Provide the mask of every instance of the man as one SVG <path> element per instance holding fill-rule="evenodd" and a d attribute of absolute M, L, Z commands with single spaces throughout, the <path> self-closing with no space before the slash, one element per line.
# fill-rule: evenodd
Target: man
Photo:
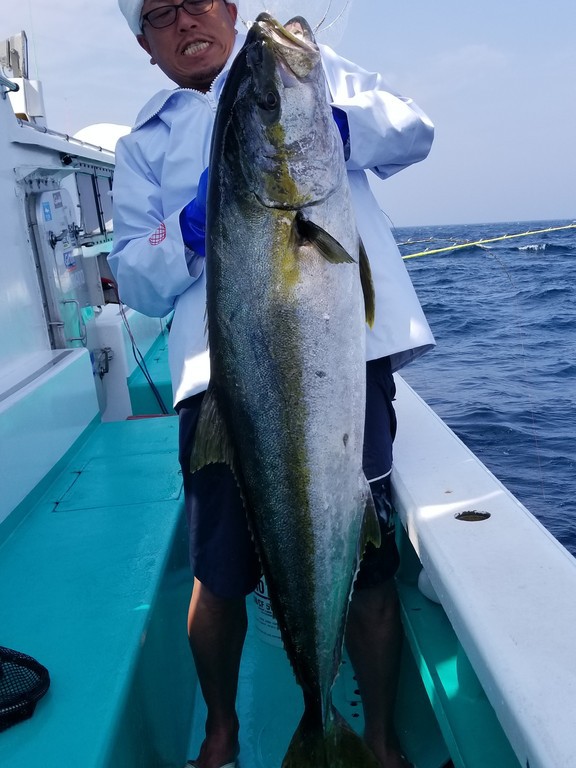
<path fill-rule="evenodd" d="M 206 172 L 212 127 L 218 100 L 228 69 L 244 40 L 235 31 L 237 5 L 225 0 L 119 0 L 119 5 L 140 45 L 179 88 L 160 92 L 143 109 L 131 134 L 118 142 L 114 192 L 115 245 L 109 259 L 124 302 L 147 315 L 162 316 L 175 309 L 170 336 L 170 360 L 175 406 L 180 418 L 180 459 L 183 470 L 194 584 L 188 619 L 190 643 L 207 709 L 206 736 L 197 759 L 187 764 L 199 768 L 235 768 L 239 726 L 235 705 L 239 666 L 247 625 L 245 597 L 258 582 L 259 566 L 248 531 L 239 495 L 228 468 L 214 464 L 190 476 L 189 458 L 201 400 L 210 375 L 205 336 L 204 228 Z M 367 404 L 364 467 L 379 512 L 384 546 L 366 553 L 350 608 L 346 642 L 364 703 L 365 739 L 384 768 L 407 768 L 395 738 L 392 720 L 401 640 L 401 627 L 393 577 L 398 563 L 389 488 L 395 420 L 393 371 L 435 344 L 385 219 L 369 189 L 364 169 L 369 167 L 382 179 L 427 156 L 433 136 L 433 125 L 414 103 L 391 92 L 378 75 L 370 74 L 322 46 L 323 61 L 331 93 L 334 115 L 342 136 L 359 231 L 370 258 L 377 300 L 377 324 L 367 334 Z"/>

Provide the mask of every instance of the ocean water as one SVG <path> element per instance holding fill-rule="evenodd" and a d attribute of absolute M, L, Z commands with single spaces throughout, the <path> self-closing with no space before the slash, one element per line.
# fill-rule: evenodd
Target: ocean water
<path fill-rule="evenodd" d="M 402 375 L 411 385 L 510 490 L 572 554 L 576 556 L 576 228 L 558 229 L 575 221 L 548 221 L 470 225 L 398 228 L 394 231 L 402 256 L 428 250 L 427 255 L 406 259 L 406 264 L 437 341 L 437 348 L 402 370 Z M 544 229 L 549 231 L 454 249 L 455 245 Z M 430 253 L 446 247 L 453 250 Z"/>

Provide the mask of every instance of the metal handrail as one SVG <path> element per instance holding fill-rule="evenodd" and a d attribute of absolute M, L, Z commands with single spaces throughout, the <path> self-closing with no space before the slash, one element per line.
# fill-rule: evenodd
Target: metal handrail
<path fill-rule="evenodd" d="M 103 153 L 114 156 L 114 151 L 103 147 L 74 137 L 68 134 L 49 129 L 45 126 L 35 124 L 17 117 L 17 124 L 21 127 L 29 129 L 48 135 L 63 139 L 68 142 L 83 147 L 97 150 Z"/>
<path fill-rule="evenodd" d="M 13 82 L 9 79 L 5 77 L 1 72 L 0 75 L 0 81 L 1 95 L 2 99 L 5 99 L 8 92 L 15 92 L 19 90 L 19 85 Z M 3 89 L 6 88 L 6 90 Z"/>

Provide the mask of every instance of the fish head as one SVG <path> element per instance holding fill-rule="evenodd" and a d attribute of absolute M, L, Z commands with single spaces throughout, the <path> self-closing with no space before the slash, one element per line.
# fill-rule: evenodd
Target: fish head
<path fill-rule="evenodd" d="M 293 210 L 325 200 L 340 183 L 345 172 L 342 145 L 332 117 L 327 86 L 319 50 L 310 27 L 303 18 L 297 17 L 284 26 L 263 12 L 250 28 L 245 44 L 233 65 L 221 98 L 229 103 L 220 109 L 225 116 L 226 141 L 220 143 L 228 154 L 227 162 L 236 178 L 241 174 L 246 188 L 266 207 Z"/>

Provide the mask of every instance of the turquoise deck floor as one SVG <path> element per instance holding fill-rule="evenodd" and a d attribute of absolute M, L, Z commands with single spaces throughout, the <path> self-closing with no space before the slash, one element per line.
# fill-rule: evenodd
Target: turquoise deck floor
<path fill-rule="evenodd" d="M 0 733 L 0 767 L 9 768 L 180 768 L 185 753 L 195 677 L 185 633 L 185 619 L 191 584 L 177 460 L 177 417 L 100 424 L 69 453 L 24 508 L 16 527 L 0 526 L 0 643 L 35 657 L 50 670 L 51 688 L 37 706 L 32 718 Z"/>
<path fill-rule="evenodd" d="M 191 580 L 187 562 L 187 540 L 182 513 L 181 482 L 177 462 L 177 417 L 100 424 L 65 457 L 22 507 L 22 512 L 0 527 L 0 642 L 36 657 L 51 671 L 52 685 L 32 719 L 0 734 L 0 765 L 15 768 L 181 768 L 186 758 L 196 756 L 203 738 L 205 714 L 185 636 L 185 616 Z M 473 671 L 463 663 L 462 650 L 442 608 L 425 599 L 414 586 L 421 566 L 402 529 L 398 528 L 403 563 L 398 577 L 406 635 L 396 723 L 405 752 L 418 768 L 443 768 L 451 755 L 455 768 L 520 768 Z M 279 768 L 302 711 L 302 698 L 283 649 L 262 637 L 258 629 L 260 615 L 253 598 L 249 597 L 249 631 L 241 668 L 238 704 L 240 723 L 240 768 Z M 363 729 L 362 710 L 350 664 L 345 657 L 334 691 L 334 704 L 358 733 Z M 156 349 L 158 366 L 164 356 Z"/>

